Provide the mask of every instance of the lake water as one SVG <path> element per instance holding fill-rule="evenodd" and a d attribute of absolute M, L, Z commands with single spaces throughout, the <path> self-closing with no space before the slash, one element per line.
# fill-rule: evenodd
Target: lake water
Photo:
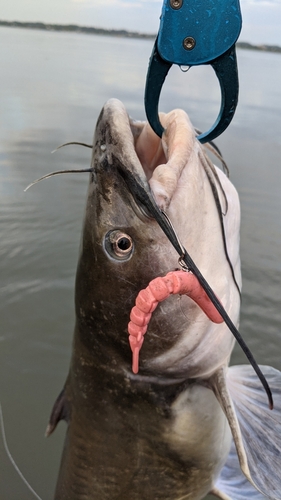
<path fill-rule="evenodd" d="M 37 492 L 46 500 L 51 500 L 58 471 L 65 429 L 64 423 L 60 424 L 52 437 L 45 441 L 43 436 L 53 402 L 63 386 L 68 370 L 74 321 L 73 291 L 76 266 L 88 178 L 87 174 L 51 178 L 25 193 L 24 188 L 33 180 L 51 171 L 69 168 L 88 168 L 90 161 L 91 150 L 72 146 L 51 154 L 57 145 L 73 140 L 91 143 L 97 117 L 104 102 L 112 96 L 122 100 L 131 116 L 144 120 L 143 95 L 147 66 L 153 41 L 114 38 L 5 28 L 0 27 L 0 254 L 1 258 L 0 307 L 0 393 L 9 447 L 18 465 Z M 238 51 L 240 78 L 240 99 L 236 115 L 230 127 L 217 141 L 230 168 L 231 178 L 239 191 L 242 208 L 241 251 L 243 275 L 243 297 L 240 329 L 259 363 L 281 367 L 281 65 L 281 55 L 248 51 Z M 206 131 L 216 118 L 220 102 L 218 82 L 210 67 L 192 68 L 186 75 L 174 66 L 163 89 L 160 108 L 165 112 L 177 107 L 185 108 L 197 128 Z M 12 467 L 4 451 L 1 437 L 0 442 L 0 500 L 29 500 L 33 498 Z M 231 363 L 246 363 L 243 353 L 237 347 Z"/>

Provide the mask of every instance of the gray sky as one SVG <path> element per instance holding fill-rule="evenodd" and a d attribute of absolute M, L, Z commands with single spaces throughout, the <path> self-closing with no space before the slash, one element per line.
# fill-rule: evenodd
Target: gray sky
<path fill-rule="evenodd" d="M 48 23 L 54 23 L 65 24 L 69 23 L 106 28 L 117 29 L 121 28 L 148 33 L 156 33 L 159 25 L 159 17 L 163 0 L 32 0 L 1 0 L 1 6 L 0 15 L 2 20 L 31 21 L 40 21 Z M 258 44 L 276 44 L 281 46 L 281 0 L 240 0 L 243 18 L 243 27 L 240 40 Z"/>

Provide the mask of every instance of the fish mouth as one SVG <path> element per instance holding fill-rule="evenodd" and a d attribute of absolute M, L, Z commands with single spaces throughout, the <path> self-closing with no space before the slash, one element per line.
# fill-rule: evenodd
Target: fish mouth
<path fill-rule="evenodd" d="M 162 140 L 157 136 L 147 122 L 137 121 L 130 118 L 122 102 L 116 99 L 110 99 L 105 105 L 98 119 L 94 143 L 93 158 L 100 158 L 93 167 L 94 171 L 98 170 L 105 156 L 109 164 L 114 162 L 115 167 L 125 182 L 129 191 L 140 209 L 146 216 L 154 217 L 159 223 L 159 212 L 167 211 L 177 187 L 180 176 L 189 159 L 191 153 L 198 152 L 200 147 L 196 137 L 196 133 L 184 111 L 176 110 L 168 114 L 160 113 L 160 118 L 165 128 Z M 118 144 L 123 146 L 118 149 Z"/>

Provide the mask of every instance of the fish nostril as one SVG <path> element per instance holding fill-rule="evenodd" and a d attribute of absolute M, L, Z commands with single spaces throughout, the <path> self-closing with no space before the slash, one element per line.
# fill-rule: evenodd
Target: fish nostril
<path fill-rule="evenodd" d="M 119 250 L 124 251 L 126 251 L 130 249 L 132 245 L 131 239 L 130 239 L 127 237 L 122 236 L 116 243 L 116 247 L 117 246 Z"/>
<path fill-rule="evenodd" d="M 112 257 L 118 260 L 128 260 L 131 256 L 134 250 L 134 246 L 132 238 L 127 234 L 119 230 L 109 231 L 105 236 L 104 241 L 104 247 L 107 253 Z"/>

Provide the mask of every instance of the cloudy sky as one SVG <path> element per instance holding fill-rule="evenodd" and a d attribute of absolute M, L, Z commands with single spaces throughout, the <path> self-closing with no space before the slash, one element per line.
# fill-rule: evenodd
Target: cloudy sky
<path fill-rule="evenodd" d="M 1 4 L 0 16 L 2 20 L 33 21 L 40 21 L 48 23 L 71 23 L 97 27 L 118 29 L 123 28 L 129 30 L 150 33 L 156 33 L 158 29 L 162 0 L 33 0 L 9 0 Z M 240 0 L 243 17 L 243 29 L 239 40 L 260 44 L 276 44 L 281 46 L 281 0 Z"/>

